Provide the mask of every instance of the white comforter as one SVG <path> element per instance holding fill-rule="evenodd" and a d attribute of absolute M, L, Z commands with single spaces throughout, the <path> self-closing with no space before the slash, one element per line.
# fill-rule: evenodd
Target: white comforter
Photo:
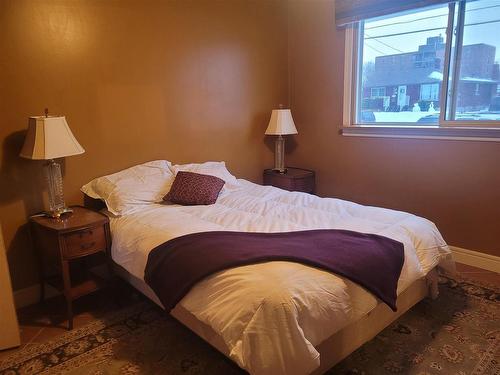
<path fill-rule="evenodd" d="M 222 337 L 229 350 L 231 358 L 241 367 L 253 374 L 307 374 L 319 366 L 320 357 L 315 347 L 332 334 L 371 310 L 379 303 L 375 297 L 350 281 L 325 271 L 290 262 L 269 262 L 230 269 L 213 275 L 198 283 L 179 303 L 199 320 L 208 325 Z M 336 199 L 324 198 L 257 185 L 240 179 L 242 190 L 222 194 L 215 205 L 206 206 L 153 205 L 139 212 L 110 220 L 113 239 L 112 253 L 113 259 L 136 277 L 143 279 L 148 254 L 153 248 L 170 239 L 195 232 L 222 230 L 257 232 L 274 232 L 332 228 L 379 234 L 403 242 L 405 250 L 405 261 L 398 286 L 398 294 L 437 265 L 446 263 L 450 258 L 450 251 L 434 224 L 426 219 L 407 213 L 362 205 Z"/>

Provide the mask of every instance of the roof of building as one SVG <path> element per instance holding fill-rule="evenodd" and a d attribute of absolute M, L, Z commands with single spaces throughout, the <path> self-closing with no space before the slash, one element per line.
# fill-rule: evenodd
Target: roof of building
<path fill-rule="evenodd" d="M 414 84 L 437 83 L 441 82 L 443 77 L 442 73 L 432 68 L 410 68 L 412 69 L 396 70 L 398 69 L 377 71 L 370 75 L 364 85 L 366 87 L 388 86 L 409 85 Z"/>

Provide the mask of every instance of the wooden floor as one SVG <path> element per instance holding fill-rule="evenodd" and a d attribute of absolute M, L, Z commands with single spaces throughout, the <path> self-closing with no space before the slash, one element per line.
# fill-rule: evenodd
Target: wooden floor
<path fill-rule="evenodd" d="M 21 333 L 21 347 L 13 349 L 0 351 L 0 364 L 3 359 L 19 350 L 38 343 L 42 343 L 52 339 L 66 332 L 67 321 L 65 314 L 65 304 L 63 298 L 59 296 L 48 300 L 44 303 L 31 306 L 18 310 L 18 316 Z M 117 309 L 117 304 L 126 305 L 141 298 L 136 291 L 127 285 L 123 284 L 116 295 L 112 295 L 108 290 L 100 291 L 75 301 L 74 306 L 75 313 L 74 320 L 74 328 L 79 328 L 101 317 L 107 313 Z M 489 284 L 500 285 L 500 274 L 457 263 L 457 271 L 466 278 Z"/>

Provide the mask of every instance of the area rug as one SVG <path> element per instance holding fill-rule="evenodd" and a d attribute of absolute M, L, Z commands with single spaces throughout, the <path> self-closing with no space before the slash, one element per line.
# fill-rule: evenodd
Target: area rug
<path fill-rule="evenodd" d="M 374 338 L 332 369 L 327 374 L 415 374 L 500 375 L 499 357 L 500 351 L 499 295 L 497 286 L 486 286 L 467 280 L 441 279 L 440 295 L 437 300 L 425 299 Z M 58 339 L 22 350 L 2 362 L 0 370 L 1 375 L 30 374 L 69 374 L 73 375 L 144 374 L 243 374 L 243 371 L 149 301 L 143 301 L 83 327 L 62 335 Z"/>

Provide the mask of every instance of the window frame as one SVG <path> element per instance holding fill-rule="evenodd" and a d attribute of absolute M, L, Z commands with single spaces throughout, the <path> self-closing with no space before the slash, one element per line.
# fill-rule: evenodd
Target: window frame
<path fill-rule="evenodd" d="M 446 119 L 447 112 L 455 114 L 456 96 L 450 94 L 456 91 L 457 79 L 460 73 L 460 60 L 463 44 L 463 37 L 465 20 L 466 0 L 462 0 L 448 4 L 449 10 L 446 38 L 445 57 L 441 90 L 439 95 L 440 101 L 443 105 L 440 113 L 438 123 L 424 126 L 411 123 L 362 123 L 357 121 L 358 109 L 361 104 L 359 93 L 362 88 L 360 64 L 363 60 L 362 40 L 364 21 L 352 24 L 345 29 L 344 95 L 343 112 L 343 123 L 341 134 L 349 136 L 361 136 L 407 138 L 418 138 L 462 140 L 466 139 L 484 141 L 500 141 L 500 121 L 461 121 Z M 452 63 L 457 64 L 454 68 L 450 83 L 450 68 Z M 457 17 L 456 35 L 453 35 L 455 27 L 455 17 Z M 454 41 L 458 48 L 453 48 Z"/>

